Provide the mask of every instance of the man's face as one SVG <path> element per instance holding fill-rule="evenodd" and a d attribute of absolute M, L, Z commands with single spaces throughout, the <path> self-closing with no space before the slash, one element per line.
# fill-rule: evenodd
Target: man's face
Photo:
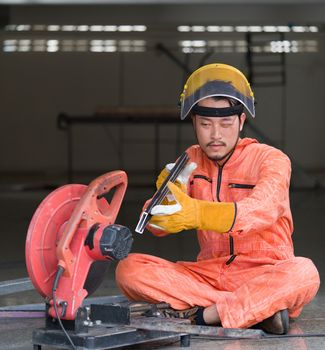
<path fill-rule="evenodd" d="M 192 117 L 193 121 L 193 125 L 196 132 L 197 139 L 200 146 L 210 159 L 217 161 L 223 160 L 235 146 L 239 137 L 239 133 L 242 129 L 246 116 L 243 112 L 240 117 L 236 115 L 224 117 L 208 117 L 196 115 Z M 199 106 L 217 108 L 231 107 L 228 100 L 216 100 L 212 98 L 206 98 L 198 103 Z"/>

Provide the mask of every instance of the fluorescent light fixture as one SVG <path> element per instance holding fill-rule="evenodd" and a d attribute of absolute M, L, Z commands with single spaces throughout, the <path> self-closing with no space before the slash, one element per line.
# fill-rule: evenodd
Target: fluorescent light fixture
<path fill-rule="evenodd" d="M 143 32 L 147 30 L 147 27 L 144 25 L 134 25 L 133 28 L 134 31 L 139 32 Z"/>
<path fill-rule="evenodd" d="M 47 46 L 46 51 L 49 52 L 55 52 L 59 51 L 59 46 L 58 48 L 59 41 L 57 40 L 51 39 L 53 40 L 47 40 Z"/>
<path fill-rule="evenodd" d="M 21 52 L 27 52 L 31 51 L 31 46 L 29 45 L 21 45 L 18 47 L 18 51 Z"/>
<path fill-rule="evenodd" d="M 17 46 L 13 45 L 6 45 L 3 47 L 3 51 L 6 52 L 16 52 L 17 50 Z"/>
<path fill-rule="evenodd" d="M 31 44 L 31 40 L 29 39 L 21 39 L 23 40 L 19 40 L 19 45 L 27 46 Z"/>
<path fill-rule="evenodd" d="M 311 46 L 318 46 L 318 42 L 315 40 L 307 40 L 305 41 L 306 45 Z"/>
<path fill-rule="evenodd" d="M 116 45 L 116 40 L 105 40 L 101 42 L 105 45 L 113 46 L 111 45 Z"/>
<path fill-rule="evenodd" d="M 104 31 L 113 32 L 117 31 L 117 26 L 115 25 L 105 25 L 104 27 Z"/>
<path fill-rule="evenodd" d="M 110 45 L 104 47 L 104 52 L 116 52 L 117 50 L 116 46 Z"/>
<path fill-rule="evenodd" d="M 248 32 L 248 26 L 236 26 L 235 29 L 237 32 Z"/>
<path fill-rule="evenodd" d="M 122 25 L 118 26 L 118 31 L 123 32 L 131 32 L 133 28 L 132 27 L 131 25 Z"/>
<path fill-rule="evenodd" d="M 277 26 L 277 31 L 280 32 L 290 32 L 290 27 L 288 26 Z"/>
<path fill-rule="evenodd" d="M 6 30 L 4 31 L 15 31 L 17 26 L 14 24 L 9 24 L 11 25 L 6 25 L 4 29 Z"/>
<path fill-rule="evenodd" d="M 309 31 L 312 32 L 318 32 L 319 30 L 317 26 L 309 26 Z"/>
<path fill-rule="evenodd" d="M 35 24 L 32 29 L 35 31 L 42 31 L 46 30 L 46 25 L 42 24 Z"/>
<path fill-rule="evenodd" d="M 17 31 L 27 31 L 31 30 L 31 25 L 19 24 L 21 25 L 17 25 L 16 28 Z"/>
<path fill-rule="evenodd" d="M 292 52 L 292 41 L 284 40 L 282 41 L 271 41 L 270 44 L 270 51 L 274 53 L 288 53 Z M 297 43 L 296 41 L 294 45 L 296 51 L 297 47 Z"/>
<path fill-rule="evenodd" d="M 87 25 L 78 25 L 76 29 L 76 30 L 81 32 L 85 32 L 89 30 L 89 26 Z"/>
<path fill-rule="evenodd" d="M 234 31 L 234 27 L 232 26 L 221 26 L 220 29 L 222 32 L 232 32 Z"/>
<path fill-rule="evenodd" d="M 51 46 L 47 47 L 46 51 L 49 52 L 57 52 L 58 51 L 58 47 L 54 47 Z"/>
<path fill-rule="evenodd" d="M 134 40 L 133 43 L 135 46 L 145 46 L 146 45 L 146 41 L 144 40 Z"/>
<path fill-rule="evenodd" d="M 17 40 L 15 39 L 6 39 L 8 40 L 4 40 L 4 44 L 5 46 L 9 46 L 16 45 L 17 44 Z"/>
<path fill-rule="evenodd" d="M 47 28 L 48 31 L 59 31 L 60 30 L 60 26 L 58 25 L 48 25 Z"/>
<path fill-rule="evenodd" d="M 205 27 L 201 25 L 194 25 L 196 26 L 192 26 L 191 29 L 193 32 L 203 32 L 205 31 Z"/>
<path fill-rule="evenodd" d="M 46 51 L 46 47 L 43 45 L 34 45 L 33 47 L 33 51 L 38 52 L 42 52 Z"/>
<path fill-rule="evenodd" d="M 193 40 L 192 42 L 192 46 L 197 47 L 205 47 L 206 45 L 206 41 L 204 40 Z"/>
<path fill-rule="evenodd" d="M 207 26 L 206 29 L 208 32 L 220 32 L 221 29 L 220 26 L 215 26 L 209 25 L 211 26 Z"/>
<path fill-rule="evenodd" d="M 93 52 L 104 52 L 104 50 L 103 46 L 99 45 L 101 46 L 97 46 L 93 45 L 95 46 L 91 46 L 90 51 Z"/>
<path fill-rule="evenodd" d="M 76 46 L 83 46 L 88 45 L 88 40 L 87 40 L 81 39 L 83 40 L 68 40 L 72 43 L 71 44 L 75 43 Z"/>
<path fill-rule="evenodd" d="M 236 40 L 235 42 L 237 47 L 238 46 L 245 46 L 246 47 L 247 46 L 247 42 L 244 40 Z"/>
<path fill-rule="evenodd" d="M 220 45 L 220 40 L 211 40 L 207 42 L 207 45 L 210 47 L 216 47 Z"/>
<path fill-rule="evenodd" d="M 119 51 L 122 52 L 131 52 L 132 50 L 131 46 L 121 46 L 120 48 L 119 46 Z"/>
<path fill-rule="evenodd" d="M 77 28 L 77 26 L 73 25 L 62 25 L 62 31 L 75 31 Z"/>
<path fill-rule="evenodd" d="M 77 46 L 75 49 L 76 52 L 85 52 L 89 51 L 88 48 L 88 46 Z"/>
<path fill-rule="evenodd" d="M 61 49 L 63 52 L 71 52 L 75 51 L 74 46 L 72 45 L 63 45 Z M 78 51 L 78 49 L 75 50 Z"/>
<path fill-rule="evenodd" d="M 234 45 L 234 41 L 230 40 L 222 40 L 221 42 L 222 46 L 233 46 Z"/>
<path fill-rule="evenodd" d="M 91 46 L 102 46 L 103 44 L 103 40 L 91 40 L 90 43 Z"/>
<path fill-rule="evenodd" d="M 236 48 L 236 52 L 241 53 L 246 53 L 247 51 L 247 47 L 241 46 L 237 46 Z"/>
<path fill-rule="evenodd" d="M 132 41 L 130 40 L 120 40 L 119 43 L 119 45 L 124 46 L 128 46 L 132 45 Z"/>
<path fill-rule="evenodd" d="M 255 46 L 251 48 L 252 51 L 256 53 L 260 53 L 264 50 L 261 49 L 263 48 L 259 46 Z"/>
<path fill-rule="evenodd" d="M 292 26 L 292 31 L 295 32 L 306 32 L 306 27 L 302 26 Z"/>
<path fill-rule="evenodd" d="M 263 26 L 263 31 L 266 32 L 277 32 L 277 30 L 278 30 L 276 26 L 269 25 L 271 26 Z"/>
<path fill-rule="evenodd" d="M 177 29 L 179 32 L 190 32 L 190 28 L 191 30 L 190 26 L 181 25 L 183 26 L 178 26 Z"/>
<path fill-rule="evenodd" d="M 180 46 L 185 47 L 190 47 L 192 46 L 192 42 L 189 40 L 183 40 L 185 41 L 181 41 L 179 42 Z"/>
<path fill-rule="evenodd" d="M 310 27 L 302 26 L 295 26 L 291 27 L 283 25 L 268 25 L 264 26 L 256 25 L 245 25 L 231 26 L 223 25 L 225 26 L 213 25 L 203 26 L 198 25 L 190 27 L 190 26 L 183 25 L 177 27 L 178 31 L 183 32 L 191 32 L 189 31 L 198 32 L 202 32 L 206 31 L 211 32 L 232 32 L 234 31 L 246 33 L 247 32 L 288 32 L 292 31 L 299 32 L 307 32 L 305 31 L 314 32 L 318 32 L 319 30 L 317 26 L 308 26 Z"/>
<path fill-rule="evenodd" d="M 207 43 L 205 40 L 187 40 L 183 41 L 180 41 L 179 44 L 180 46 L 185 47 L 194 47 L 196 48 L 205 47 Z"/>
<path fill-rule="evenodd" d="M 105 26 L 99 25 L 91 25 L 90 27 L 90 31 L 97 32 L 103 31 L 104 27 Z"/>
<path fill-rule="evenodd" d="M 144 47 L 139 46 L 135 46 L 134 48 L 133 46 L 133 52 L 145 52 L 146 50 L 146 48 Z"/>
<path fill-rule="evenodd" d="M 46 44 L 46 40 L 44 39 L 36 39 L 33 41 L 34 45 L 45 45 Z"/>
<path fill-rule="evenodd" d="M 262 32 L 262 30 L 263 30 L 261 26 L 249 26 L 248 29 L 249 32 Z"/>
<path fill-rule="evenodd" d="M 64 39 L 66 40 L 62 40 L 62 45 L 65 46 L 73 46 L 75 42 L 74 40 L 68 40 Z"/>
<path fill-rule="evenodd" d="M 58 40 L 52 39 L 51 40 L 47 40 L 47 45 L 50 46 L 57 46 L 59 42 Z"/>

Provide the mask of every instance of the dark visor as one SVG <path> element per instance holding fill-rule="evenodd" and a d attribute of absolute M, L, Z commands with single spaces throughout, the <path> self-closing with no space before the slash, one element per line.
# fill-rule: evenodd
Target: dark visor
<path fill-rule="evenodd" d="M 243 112 L 244 108 L 241 104 L 239 105 L 222 108 L 217 108 L 205 107 L 197 105 L 194 106 L 191 111 L 195 114 L 202 116 L 213 117 L 223 117 L 235 115 L 239 115 Z"/>

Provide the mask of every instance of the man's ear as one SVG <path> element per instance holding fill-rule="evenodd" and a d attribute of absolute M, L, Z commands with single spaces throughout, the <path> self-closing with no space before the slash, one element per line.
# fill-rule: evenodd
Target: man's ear
<path fill-rule="evenodd" d="M 194 114 L 191 115 L 191 116 L 193 128 L 194 128 L 194 131 L 196 131 L 196 119 Z"/>
<path fill-rule="evenodd" d="M 244 113 L 242 113 L 239 118 L 240 120 L 240 131 L 244 130 L 243 129 L 244 124 L 246 119 L 246 114 Z"/>

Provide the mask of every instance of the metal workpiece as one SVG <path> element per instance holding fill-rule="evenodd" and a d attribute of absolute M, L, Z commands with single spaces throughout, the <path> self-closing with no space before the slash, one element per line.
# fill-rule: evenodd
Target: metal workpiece
<path fill-rule="evenodd" d="M 258 339 L 262 338 L 266 335 L 262 330 L 248 329 L 231 328 L 227 328 L 212 326 L 206 326 L 192 325 L 189 320 L 185 319 L 171 319 L 160 317 L 147 317 L 142 316 L 138 317 L 131 317 L 130 325 L 135 328 L 140 329 L 153 330 L 157 330 L 200 336 L 208 337 L 218 339 L 226 339 L 230 338 L 235 339 Z"/>
<path fill-rule="evenodd" d="M 160 204 L 167 194 L 169 190 L 168 189 L 168 182 L 175 182 L 179 174 L 183 170 L 189 159 L 188 153 L 184 152 L 179 158 L 170 172 L 160 187 L 155 193 L 153 197 L 145 210 L 141 214 L 140 218 L 136 227 L 135 232 L 142 234 L 151 217 L 151 211 L 153 207 Z"/>

